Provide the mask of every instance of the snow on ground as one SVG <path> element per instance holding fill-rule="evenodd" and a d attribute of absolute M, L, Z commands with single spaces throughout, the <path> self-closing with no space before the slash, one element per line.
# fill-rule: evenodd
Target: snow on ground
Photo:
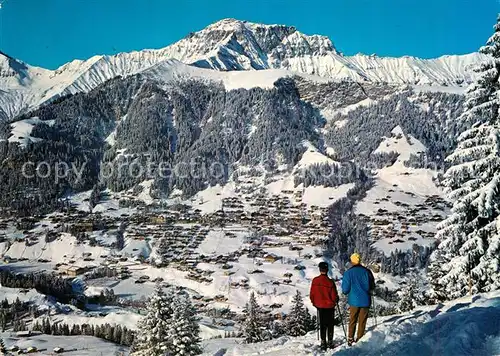
<path fill-rule="evenodd" d="M 33 128 L 36 124 L 43 123 L 49 125 L 53 125 L 55 121 L 53 120 L 42 121 L 37 117 L 32 117 L 32 118 L 20 120 L 15 122 L 11 123 L 11 135 L 8 140 L 10 142 L 20 142 L 21 147 L 25 147 L 29 142 L 37 142 L 41 140 L 40 138 L 32 137 L 30 136 Z"/>
<path fill-rule="evenodd" d="M 17 288 L 7 288 L 0 285 L 0 300 L 8 299 L 9 303 L 14 302 L 18 297 L 21 302 L 33 302 L 38 305 L 44 304 L 47 298 L 45 295 L 39 293 L 33 289 L 28 290 Z"/>
<path fill-rule="evenodd" d="M 399 153 L 398 162 L 402 164 L 405 161 L 409 159 L 411 154 L 417 154 L 421 152 L 426 152 L 426 147 L 418 140 L 410 135 L 405 135 L 401 127 L 398 124 L 392 131 L 392 137 L 388 138 L 384 138 L 377 149 L 373 153 L 393 152 L 392 151 Z"/>
<path fill-rule="evenodd" d="M 108 136 L 105 140 L 110 146 L 114 146 L 116 142 L 116 128 L 117 128 L 119 123 L 124 120 L 126 119 L 127 115 L 124 115 L 121 119 L 116 121 L 115 124 L 115 128 Z"/>
<path fill-rule="evenodd" d="M 101 200 L 96 204 L 92 210 L 92 213 L 101 213 L 104 215 L 112 217 L 118 217 L 123 214 L 130 215 L 137 210 L 133 208 L 123 208 L 119 206 L 119 199 L 127 196 L 126 192 L 120 193 L 113 193 L 108 189 L 101 192 Z M 92 190 L 86 191 L 74 194 L 68 197 L 77 210 L 88 212 L 90 212 L 89 200 Z M 144 202 L 148 202 L 152 200 L 149 194 L 148 183 L 150 187 L 149 181 L 146 181 L 140 184 L 146 184 L 144 195 L 141 196 Z"/>
<path fill-rule="evenodd" d="M 361 107 L 367 107 L 377 102 L 369 97 L 358 102 L 344 107 L 339 109 L 323 108 L 325 109 L 320 110 L 320 114 L 329 122 L 333 121 L 340 115 L 346 115 L 350 112 L 355 110 Z M 339 128 L 343 127 L 347 122 L 347 120 L 339 120 L 334 122 L 334 125 Z"/>
<path fill-rule="evenodd" d="M 412 87 L 415 92 L 441 92 L 446 93 L 463 95 L 466 91 L 467 90 L 467 86 L 449 86 L 429 85 L 413 85 Z"/>
<path fill-rule="evenodd" d="M 338 120 L 334 122 L 335 127 L 339 129 L 343 127 L 347 124 L 348 120 L 346 119 L 341 119 L 343 120 Z"/>
<path fill-rule="evenodd" d="M 95 258 L 109 253 L 109 249 L 105 247 L 95 246 L 93 247 L 86 244 L 78 244 L 75 237 L 67 233 L 61 233 L 59 237 L 54 241 L 48 243 L 41 241 L 28 247 L 24 242 L 13 242 L 7 254 L 10 258 L 27 258 L 28 260 L 35 261 L 39 259 L 45 259 L 51 261 L 53 264 L 66 262 L 73 259 L 75 265 L 80 266 L 95 265 L 99 262 L 91 261 L 83 261 L 84 255 L 89 255 Z"/>
<path fill-rule="evenodd" d="M 96 213 L 98 212 L 110 217 L 118 217 L 124 214 L 129 216 L 138 211 L 134 208 L 126 208 L 120 207 L 119 199 L 127 196 L 123 193 L 112 193 L 109 189 L 101 193 L 102 196 L 100 201 L 93 207 L 92 213 Z"/>
<path fill-rule="evenodd" d="M 151 179 L 143 182 L 139 184 L 142 188 L 142 191 L 138 194 L 137 198 L 147 204 L 151 204 L 153 201 L 153 199 L 150 194 L 151 192 L 151 186 L 155 180 Z"/>
<path fill-rule="evenodd" d="M 112 243 L 116 242 L 116 236 L 115 236 L 111 234 L 107 232 L 109 231 L 97 230 L 99 231 L 94 231 L 88 234 L 90 238 L 95 238 L 96 241 L 101 244 L 107 246 L 111 246 Z"/>
<path fill-rule="evenodd" d="M 390 239 L 383 239 L 379 240 L 372 244 L 373 247 L 378 249 L 384 252 L 386 256 L 390 256 L 390 253 L 396 250 L 402 251 L 406 251 L 411 250 L 414 244 L 421 246 L 425 246 L 432 247 L 435 242 L 435 239 L 424 238 L 417 234 L 407 234 L 406 237 L 410 237 L 413 239 L 408 241 L 408 239 L 403 242 L 399 242 L 398 244 L 394 244 Z"/>
<path fill-rule="evenodd" d="M 74 205 L 77 210 L 89 212 L 90 208 L 89 201 L 92 190 L 87 190 L 89 191 L 80 192 L 73 195 L 69 197 L 69 198 Z"/>
<path fill-rule="evenodd" d="M 253 344 L 243 344 L 240 339 L 220 339 L 208 340 L 203 343 L 205 355 L 261 355 L 278 356 L 301 355 L 403 355 L 410 356 L 433 355 L 451 356 L 462 355 L 500 355 L 500 291 L 490 293 L 466 297 L 448 303 L 431 306 L 420 307 L 406 314 L 378 317 L 376 326 L 373 319 L 368 320 L 366 335 L 351 348 L 346 347 L 344 334 L 341 327 L 335 327 L 334 339 L 341 345 L 331 352 L 320 353 L 316 351 L 318 343 L 316 333 L 312 332 L 302 337 L 283 337 L 265 342 Z"/>
<path fill-rule="evenodd" d="M 113 131 L 106 137 L 105 142 L 107 142 L 110 146 L 114 146 L 115 145 L 116 133 L 116 129 Z"/>
<path fill-rule="evenodd" d="M 302 144 L 306 147 L 306 149 L 301 158 L 294 168 L 294 171 L 305 168 L 313 164 L 332 164 L 336 163 L 332 159 L 320 152 L 314 145 L 307 141 Z"/>
<path fill-rule="evenodd" d="M 64 355 L 87 356 L 110 355 L 116 355 L 127 354 L 129 348 L 119 345 L 97 338 L 89 336 L 65 336 L 39 335 L 27 337 L 17 337 L 15 333 L 8 332 L 4 332 L 0 334 L 8 349 L 13 346 L 17 346 L 22 349 L 26 349 L 33 346 L 37 348 L 41 352 L 29 353 L 32 355 L 53 355 L 54 348 L 61 347 L 65 349 Z"/>
<path fill-rule="evenodd" d="M 226 90 L 245 89 L 249 89 L 257 87 L 268 89 L 273 88 L 276 81 L 281 78 L 293 76 L 300 76 L 308 80 L 320 83 L 327 83 L 333 79 L 307 74 L 298 73 L 282 69 L 269 69 L 254 71 L 218 71 L 187 65 L 176 60 L 172 59 L 167 59 L 155 65 L 143 72 L 145 76 L 168 83 L 183 78 L 189 78 L 214 81 L 222 83 Z"/>
<path fill-rule="evenodd" d="M 142 317 L 138 314 L 124 310 L 120 310 L 118 311 L 109 313 L 104 316 L 101 316 L 87 312 L 77 312 L 69 314 L 58 314 L 50 316 L 51 323 L 64 323 L 69 325 L 78 324 L 100 325 L 108 323 L 114 325 L 118 325 L 125 326 L 130 329 L 137 329 L 137 323 Z M 40 317 L 40 323 L 47 317 L 44 315 Z M 100 308 L 99 310 L 101 313 L 104 308 Z"/>
<path fill-rule="evenodd" d="M 203 241 L 198 247 L 196 251 L 201 254 L 207 255 L 216 254 L 225 254 L 239 250 L 242 246 L 244 238 L 250 234 L 250 232 L 243 228 L 234 229 L 229 226 L 222 229 L 214 230 L 210 230 L 208 234 Z M 231 237 L 226 234 L 226 232 L 235 233 L 235 237 Z"/>
<path fill-rule="evenodd" d="M 125 255 L 134 256 L 142 256 L 145 258 L 149 257 L 152 249 L 148 241 L 144 239 L 142 240 L 133 239 L 129 238 L 125 238 L 125 247 L 119 252 Z"/>
<path fill-rule="evenodd" d="M 193 197 L 189 201 L 185 202 L 190 205 L 195 209 L 200 209 L 202 214 L 207 214 L 215 212 L 218 210 L 222 209 L 222 199 L 236 196 L 235 189 L 236 184 L 234 182 L 230 182 L 223 186 L 217 185 L 209 187 L 204 190 L 199 192 Z"/>
<path fill-rule="evenodd" d="M 433 172 L 426 169 L 408 169 L 409 175 L 402 174 L 400 170 L 392 166 L 380 170 L 375 178 L 375 186 L 367 192 L 366 197 L 356 204 L 356 213 L 365 215 L 370 217 L 389 221 L 395 229 L 401 232 L 401 223 L 388 215 L 394 213 L 404 214 L 407 219 L 414 218 L 416 216 L 408 215 L 406 206 L 413 207 L 419 204 L 425 204 L 426 197 L 434 195 L 442 197 L 444 193 L 436 187 L 432 180 Z M 391 238 L 383 238 L 375 242 L 372 246 L 381 250 L 387 255 L 396 250 L 410 250 L 414 243 L 423 246 L 430 246 L 435 242 L 434 238 L 423 238 L 416 231 L 434 232 L 437 222 L 431 221 L 409 223 L 404 232 L 405 238 L 404 243 L 400 238 L 397 244 L 393 242 Z M 428 214 L 438 214 L 444 216 L 444 211 L 430 209 Z"/>
<path fill-rule="evenodd" d="M 305 188 L 303 193 L 302 202 L 310 206 L 327 207 L 336 201 L 346 196 L 349 190 L 354 187 L 354 183 L 347 183 L 349 184 L 344 184 L 337 187 L 311 186 Z"/>
<path fill-rule="evenodd" d="M 266 188 L 270 195 L 289 195 L 282 192 L 287 191 L 302 192 L 301 203 L 305 203 L 309 207 L 314 206 L 323 207 L 327 207 L 332 204 L 337 200 L 345 197 L 349 189 L 351 189 L 354 185 L 353 183 L 345 184 L 335 187 L 313 186 L 309 186 L 306 188 L 301 184 L 296 187 L 294 185 L 294 179 L 292 175 L 283 175 L 275 181 L 266 185 Z"/>
<path fill-rule="evenodd" d="M 416 154 L 426 151 L 426 147 L 411 135 L 406 136 L 399 125 L 392 131 L 393 137 L 384 139 L 374 153 L 387 152 L 396 152 L 400 155 L 397 160 L 392 166 L 383 168 L 378 171 L 377 176 L 378 180 L 391 185 L 397 185 L 401 190 L 410 192 L 420 196 L 429 195 L 443 195 L 442 191 L 437 188 L 433 180 L 437 172 L 427 169 L 416 169 L 405 167 L 403 162 L 408 160 L 411 154 Z"/>
<path fill-rule="evenodd" d="M 227 302 L 211 302 L 211 306 L 228 307 L 240 313 L 247 301 L 252 290 L 256 292 L 259 303 L 264 304 L 282 303 L 283 307 L 277 310 L 287 311 L 296 290 L 300 290 L 303 296 L 307 296 L 312 278 L 318 274 L 317 265 L 322 259 L 313 258 L 309 259 L 303 257 L 308 254 L 314 255 L 318 251 L 317 247 L 307 246 L 301 251 L 293 251 L 287 247 L 265 247 L 263 251 L 283 257 L 274 263 L 259 259 L 254 259 L 243 256 L 237 261 L 228 263 L 232 266 L 228 271 L 219 264 L 198 263 L 198 269 L 213 271 L 210 277 L 214 280 L 210 283 L 201 282 L 187 278 L 188 271 L 181 271 L 173 267 L 156 268 L 149 265 L 136 262 L 130 262 L 120 263 L 120 266 L 127 266 L 132 275 L 130 279 L 120 280 L 112 278 L 103 278 L 86 281 L 90 292 L 99 292 L 103 288 L 112 288 L 117 296 L 121 298 L 137 300 L 148 298 L 153 291 L 155 286 L 154 279 L 161 277 L 165 283 L 186 288 L 196 294 L 212 298 L 218 295 L 223 295 L 228 298 Z M 243 230 L 237 231 L 228 227 L 228 230 L 236 234 L 236 238 L 222 237 L 220 230 L 211 231 L 207 237 L 207 242 L 200 245 L 197 252 L 204 253 L 208 255 L 217 255 L 231 252 L 245 246 L 243 239 L 248 232 Z M 232 282 L 236 282 L 247 279 L 250 289 L 229 286 Z M 291 282 L 288 286 L 283 283 L 285 272 L 292 273 Z M 148 276 L 149 280 L 141 285 L 134 282 L 142 276 Z M 304 270 L 300 271 L 295 269 L 296 264 L 304 266 Z M 338 273 L 333 269 L 333 277 L 339 277 Z M 257 269 L 262 273 L 251 273 Z M 283 237 L 284 241 L 291 241 Z M 277 280 L 281 284 L 274 284 Z M 307 305 L 312 308 L 308 300 Z M 215 250 L 213 244 L 217 244 Z"/>
<path fill-rule="evenodd" d="M 295 191 L 296 189 L 294 185 L 294 179 L 293 175 L 283 175 L 285 176 L 280 176 L 276 178 L 276 180 L 266 185 L 266 189 L 270 195 L 275 195 L 282 194 L 283 191 Z"/>
<path fill-rule="evenodd" d="M 294 179 L 294 175 L 299 174 L 301 170 L 311 165 L 324 163 L 331 164 L 336 164 L 337 162 L 321 152 L 313 145 L 309 142 L 303 142 L 306 149 L 298 163 L 295 166 L 291 174 L 286 173 L 280 175 L 276 175 L 274 181 L 265 185 L 265 187 L 269 195 L 289 195 L 284 191 L 301 192 L 302 196 L 300 202 L 305 204 L 309 207 L 314 206 L 323 207 L 327 207 L 332 204 L 337 200 L 346 196 L 348 190 L 352 188 L 355 184 L 346 184 L 335 187 L 311 186 L 304 188 L 302 184 L 295 186 Z M 326 149 L 328 154 L 332 154 L 331 150 Z"/>

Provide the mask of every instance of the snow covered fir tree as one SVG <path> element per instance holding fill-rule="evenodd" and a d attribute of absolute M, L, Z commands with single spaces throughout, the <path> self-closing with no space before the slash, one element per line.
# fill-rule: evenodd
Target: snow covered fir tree
<path fill-rule="evenodd" d="M 302 294 L 297 289 L 295 296 L 293 297 L 291 310 L 287 315 L 285 322 L 285 334 L 292 336 L 299 336 L 304 335 L 308 332 L 315 329 L 316 326 L 308 310 L 305 306 L 303 300 Z"/>
<path fill-rule="evenodd" d="M 245 343 L 253 343 L 263 341 L 269 338 L 270 334 L 267 330 L 267 325 L 265 316 L 261 307 L 256 300 L 255 293 L 252 291 L 250 294 L 248 302 L 246 304 L 244 312 L 244 319 L 242 327 L 242 336 Z"/>
<path fill-rule="evenodd" d="M 138 356 L 153 356 L 176 355 L 188 356 L 201 354 L 199 332 L 199 328 L 193 307 L 188 296 L 184 294 L 175 293 L 169 290 L 165 291 L 160 284 L 157 284 L 155 291 L 148 301 L 146 308 L 147 313 L 138 325 L 138 329 L 134 344 L 132 348 L 132 354 Z"/>
<path fill-rule="evenodd" d="M 196 315 L 196 311 L 193 306 L 189 297 L 187 294 L 179 294 L 174 299 L 172 306 L 173 311 L 168 331 L 171 339 L 171 355 L 188 356 L 197 355 L 201 353 L 200 340 L 201 342 L 199 335 L 200 331 Z"/>
<path fill-rule="evenodd" d="M 165 292 L 162 287 L 158 284 L 155 289 L 154 293 L 147 302 L 145 316 L 138 325 L 138 330 L 133 347 L 134 354 L 138 356 L 155 355 L 163 355 L 170 351 L 172 347 L 172 343 L 168 332 L 173 312 L 172 306 L 174 298 L 172 292 Z"/>
<path fill-rule="evenodd" d="M 428 276 L 432 287 L 430 294 L 431 298 L 440 300 L 457 298 L 472 293 L 486 292 L 500 288 L 500 112 L 500 16 L 499 16 L 494 33 L 480 52 L 488 56 L 475 70 L 478 76 L 477 80 L 467 90 L 464 114 L 459 118 L 467 128 L 458 138 L 458 143 L 454 152 L 446 158 L 450 167 L 445 173 L 443 183 L 453 204 L 451 214 L 438 226 L 437 239 L 441 241 L 437 250 L 433 254 Z"/>
<path fill-rule="evenodd" d="M 404 286 L 399 294 L 399 299 L 397 304 L 397 308 L 398 312 L 403 313 L 410 311 L 417 307 L 418 305 L 423 304 L 423 302 L 419 292 L 418 284 L 419 276 L 415 275 L 411 275 L 405 286 Z"/>

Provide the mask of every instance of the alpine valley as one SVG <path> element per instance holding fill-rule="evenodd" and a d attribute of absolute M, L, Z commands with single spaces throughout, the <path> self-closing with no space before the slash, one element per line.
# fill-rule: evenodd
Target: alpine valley
<path fill-rule="evenodd" d="M 419 305 L 438 303 L 443 299 L 426 300 L 423 291 L 429 288 L 426 271 L 438 242 L 435 227 L 450 214 L 451 205 L 441 183 L 460 134 L 471 126 L 460 118 L 466 108 L 465 90 L 478 77 L 473 68 L 490 58 L 482 52 L 429 59 L 411 57 L 391 58 L 360 54 L 345 57 L 326 36 L 303 34 L 291 26 L 258 24 L 225 18 L 164 48 L 100 56 L 69 62 L 55 70 L 34 67 L 0 51 L 0 255 L 5 263 L 0 269 L 1 335 L 8 347 L 45 349 L 47 355 L 57 346 L 74 355 L 128 353 L 150 313 L 155 284 L 186 292 L 193 307 L 182 315 L 200 333 L 202 349 L 176 354 L 239 355 L 262 354 L 315 354 L 313 334 L 293 334 L 287 317 L 299 303 L 296 292 L 305 298 L 305 309 L 314 310 L 307 297 L 319 261 L 328 261 L 333 267 L 333 278 L 340 279 L 351 253 L 357 250 L 374 273 L 377 282 L 375 311 L 381 322 L 378 331 L 370 323 L 368 338 L 349 350 L 343 344 L 337 351 L 356 354 L 387 354 L 404 351 L 416 342 L 402 332 L 405 327 L 435 344 L 430 328 L 465 328 L 480 321 L 484 309 L 499 315 L 500 293 L 478 294 L 470 305 L 461 300 L 433 308 Z M 485 356 L 500 346 L 498 324 L 468 334 L 463 345 L 449 345 L 438 354 L 466 354 L 482 349 Z M 258 303 L 262 318 L 261 344 L 241 344 L 249 339 L 244 326 L 252 303 Z M 465 326 L 461 307 L 471 311 Z M 314 330 L 308 313 L 305 333 Z M 341 327 L 335 329 L 335 338 L 342 340 Z M 29 339 L 18 335 L 29 330 Z"/>

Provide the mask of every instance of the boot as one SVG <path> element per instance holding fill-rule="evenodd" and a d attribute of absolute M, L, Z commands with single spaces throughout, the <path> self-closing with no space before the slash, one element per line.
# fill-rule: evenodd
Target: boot
<path fill-rule="evenodd" d="M 355 342 L 353 338 L 349 338 L 348 341 L 348 346 L 352 346 Z"/>
<path fill-rule="evenodd" d="M 334 339 L 333 330 L 329 330 L 328 335 L 328 347 L 329 349 L 333 349 L 334 347 Z"/>
<path fill-rule="evenodd" d="M 321 350 L 323 351 L 327 351 L 328 347 L 328 346 L 326 342 L 327 341 L 322 341 L 320 347 Z"/>

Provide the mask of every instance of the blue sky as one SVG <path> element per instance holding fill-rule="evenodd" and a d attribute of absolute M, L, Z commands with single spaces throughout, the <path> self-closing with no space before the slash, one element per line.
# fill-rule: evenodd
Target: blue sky
<path fill-rule="evenodd" d="M 0 0 L 0 50 L 33 65 L 54 68 L 75 58 L 84 59 L 96 54 L 113 54 L 117 52 L 164 47 L 182 38 L 190 32 L 198 30 L 222 18 L 230 17 L 256 22 L 286 24 L 296 26 L 298 30 L 307 34 L 321 34 L 329 36 L 340 51 L 350 55 L 358 52 L 388 56 L 412 55 L 429 58 L 447 54 L 461 54 L 476 51 L 492 33 L 492 27 L 500 10 L 499 0 L 236 0 L 229 1 L 211 0 Z"/>

